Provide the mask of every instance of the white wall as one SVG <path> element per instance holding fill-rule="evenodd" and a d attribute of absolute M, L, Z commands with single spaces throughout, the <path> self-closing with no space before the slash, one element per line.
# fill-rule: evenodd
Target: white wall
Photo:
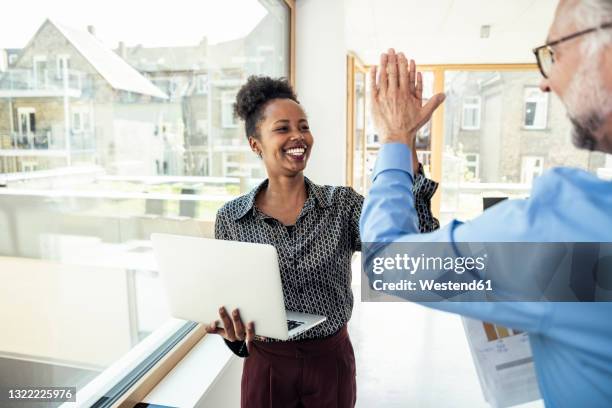
<path fill-rule="evenodd" d="M 345 19 L 343 1 L 317 0 L 297 0 L 296 43 L 296 69 L 298 97 L 309 117 L 309 123 L 314 137 L 315 145 L 305 174 L 315 182 L 321 184 L 343 185 L 345 180 L 346 142 L 346 53 L 344 29 Z"/>

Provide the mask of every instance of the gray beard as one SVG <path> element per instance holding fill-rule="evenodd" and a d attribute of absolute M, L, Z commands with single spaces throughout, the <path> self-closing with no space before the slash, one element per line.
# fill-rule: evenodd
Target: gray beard
<path fill-rule="evenodd" d="M 587 118 L 579 120 L 573 117 L 569 116 L 569 119 L 573 125 L 572 134 L 572 143 L 578 148 L 592 151 L 596 149 L 597 145 L 597 139 L 594 133 L 599 129 L 600 129 L 604 122 L 602 118 L 595 114 L 591 114 Z"/>

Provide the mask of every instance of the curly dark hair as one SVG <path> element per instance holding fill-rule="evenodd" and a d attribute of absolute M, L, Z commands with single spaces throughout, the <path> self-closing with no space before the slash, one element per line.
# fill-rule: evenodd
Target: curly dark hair
<path fill-rule="evenodd" d="M 257 126 L 263 116 L 263 109 L 268 102 L 273 99 L 290 99 L 298 103 L 297 97 L 292 87 L 286 78 L 282 78 L 276 79 L 265 76 L 250 76 L 247 81 L 241 88 L 237 94 L 236 101 L 233 106 L 235 115 L 245 121 L 245 128 L 247 139 L 249 136 L 260 137 Z"/>

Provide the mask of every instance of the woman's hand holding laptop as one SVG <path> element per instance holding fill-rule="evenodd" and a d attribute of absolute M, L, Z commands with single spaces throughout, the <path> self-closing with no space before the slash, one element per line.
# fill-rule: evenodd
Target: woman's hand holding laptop
<path fill-rule="evenodd" d="M 253 339 L 254 335 L 254 323 L 250 322 L 245 326 L 241 319 L 239 310 L 235 308 L 232 312 L 231 317 L 227 312 L 224 306 L 219 308 L 219 315 L 224 327 L 216 327 L 220 320 L 213 321 L 206 329 L 207 333 L 218 334 L 229 341 L 248 341 Z"/>
<path fill-rule="evenodd" d="M 220 318 L 223 323 L 224 328 L 218 327 L 217 328 L 218 320 L 213 322 L 205 328 L 207 333 L 214 334 L 218 334 L 230 342 L 239 341 L 246 341 L 247 349 L 249 348 L 251 342 L 255 337 L 254 323 L 250 322 L 245 326 L 241 319 L 239 309 L 233 309 L 231 317 L 223 306 L 219 308 L 219 314 Z"/>

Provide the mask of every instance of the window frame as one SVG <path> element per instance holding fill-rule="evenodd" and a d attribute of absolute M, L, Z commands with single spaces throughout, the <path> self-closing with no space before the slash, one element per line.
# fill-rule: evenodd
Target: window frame
<path fill-rule="evenodd" d="M 378 143 L 373 144 L 369 143 L 368 137 L 368 130 L 366 120 L 366 111 L 368 104 L 366 93 L 367 93 L 368 69 L 356 54 L 349 52 L 346 57 L 347 90 L 346 115 L 346 154 L 345 181 L 346 185 L 353 188 L 358 192 L 366 193 L 367 189 L 367 180 L 366 176 L 367 166 L 367 155 L 369 150 L 380 148 Z M 356 89 L 357 79 L 358 75 L 364 78 L 364 96 L 361 101 L 362 106 L 360 111 L 357 106 L 358 101 Z M 361 177 L 355 177 L 357 169 L 361 173 Z M 372 139 L 376 139 L 377 135 L 373 132 Z M 358 124 L 363 124 L 362 128 L 358 128 Z M 359 157 L 354 153 L 359 152 Z"/>
<path fill-rule="evenodd" d="M 141 359 L 139 355 L 137 360 L 123 366 L 124 370 L 109 373 L 110 377 L 98 382 L 86 385 L 87 391 L 81 395 L 85 400 L 82 405 L 102 407 L 112 406 L 141 401 L 155 386 L 206 334 L 203 325 L 192 322 L 183 322 L 183 327 L 173 327 L 163 334 L 163 343 L 156 342 L 154 347 L 146 350 L 146 359 Z M 278 4 L 286 6 L 288 13 L 283 20 L 287 22 L 288 30 L 286 34 L 288 39 L 288 67 L 284 65 L 283 70 L 288 69 L 288 74 L 291 82 L 295 87 L 295 29 L 296 11 L 295 0 L 278 0 Z M 45 61 L 44 78 L 36 78 L 37 63 L 32 63 L 32 79 L 36 81 L 38 87 L 46 86 L 52 77 L 53 62 L 58 69 L 59 60 L 53 56 L 41 56 L 40 61 Z M 84 107 L 75 111 L 68 110 L 69 122 L 65 127 L 73 131 L 72 123 L 75 114 L 81 115 L 80 125 L 76 131 L 85 130 L 84 125 L 88 122 L 90 130 L 94 130 L 94 111 Z M 124 99 L 135 102 L 139 96 L 131 92 L 118 90 L 118 99 Z M 231 127 L 238 127 L 239 123 L 232 115 Z M 130 355 L 134 348 L 123 356 L 132 360 L 134 356 Z M 80 401 L 81 388 L 77 392 L 77 401 Z M 238 90 L 232 92 L 232 104 Z M 83 115 L 88 115 L 89 122 L 83 121 Z M 208 86 L 210 90 L 212 76 L 209 76 Z M 144 342 L 154 335 L 152 334 L 142 341 Z M 124 363 L 119 360 L 114 363 Z M 228 95 L 226 101 L 229 105 Z M 213 119 L 208 117 L 209 122 Z"/>

